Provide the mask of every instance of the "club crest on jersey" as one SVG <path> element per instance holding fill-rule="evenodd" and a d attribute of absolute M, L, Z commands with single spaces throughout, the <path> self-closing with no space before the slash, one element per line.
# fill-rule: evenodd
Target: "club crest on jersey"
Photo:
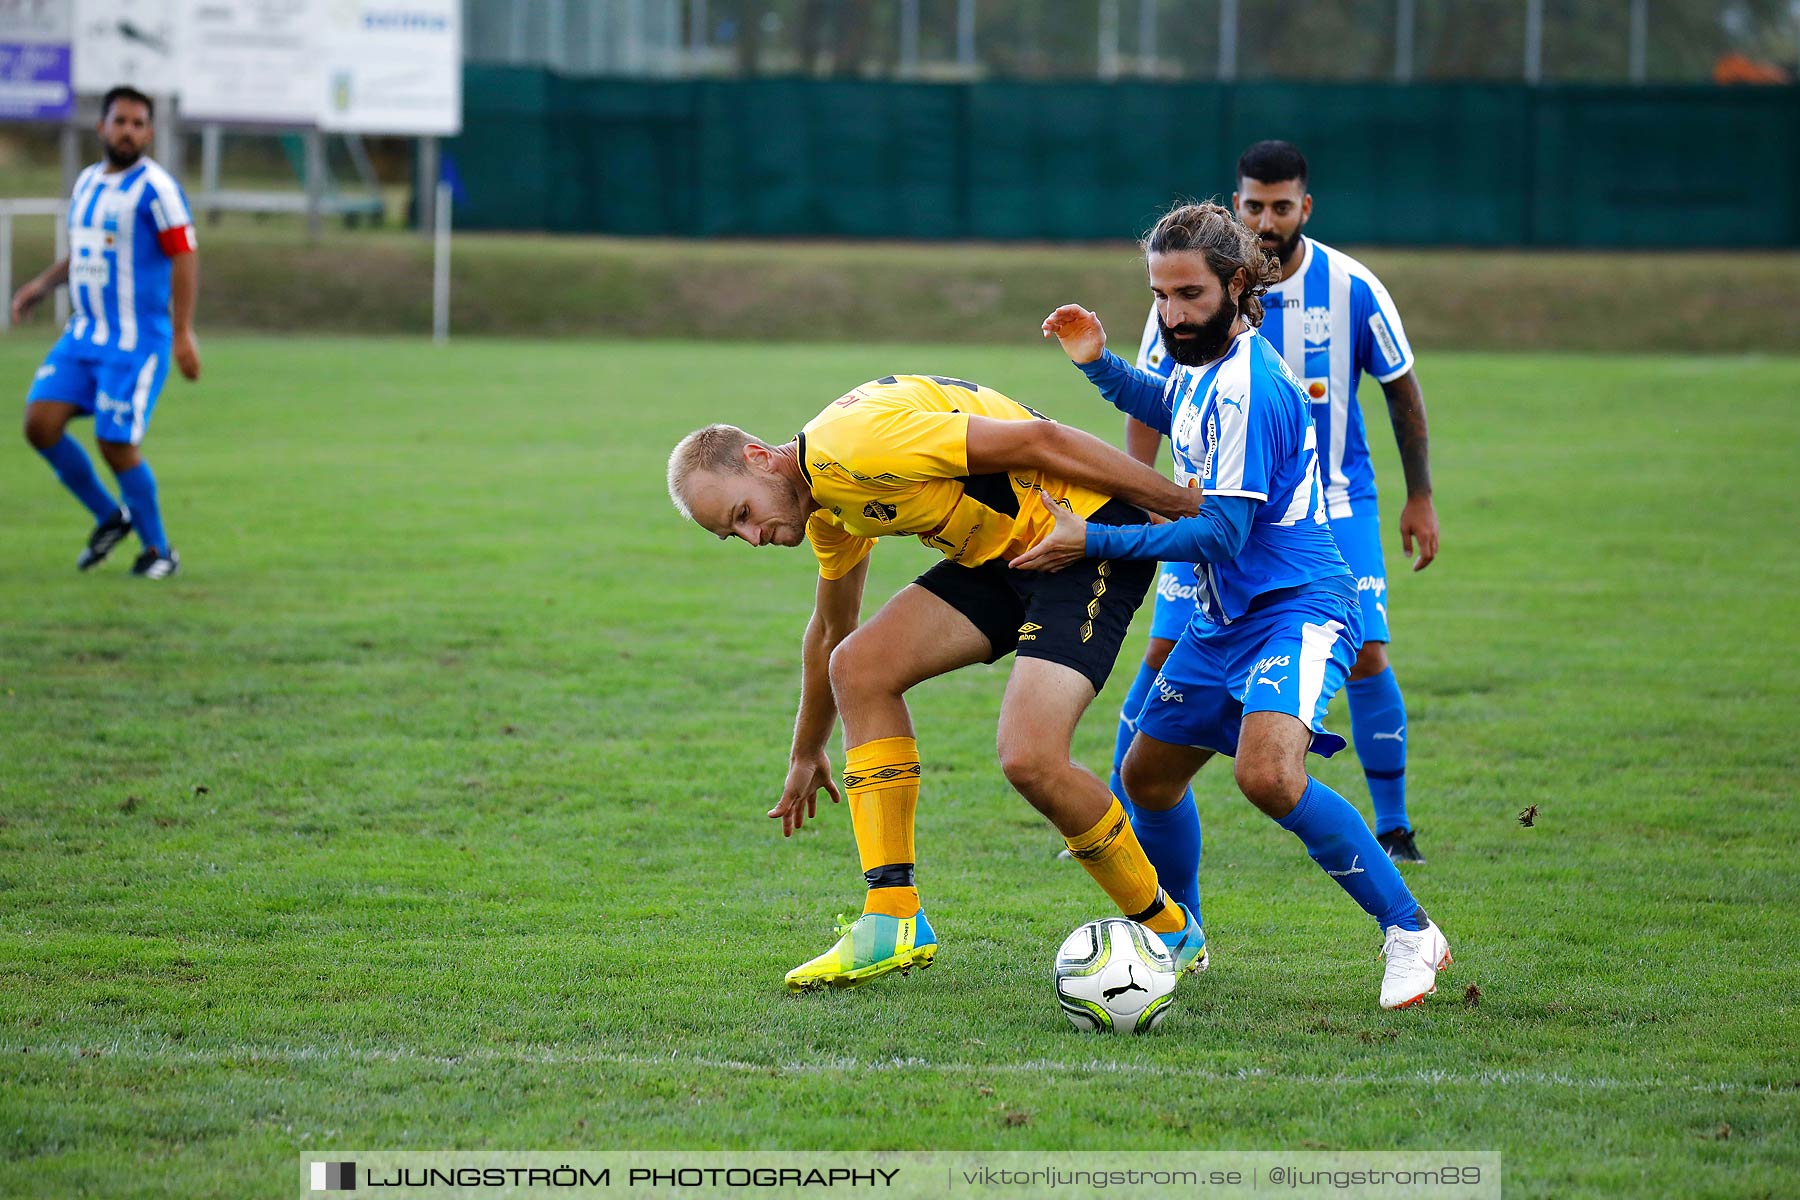
<path fill-rule="evenodd" d="M 1317 346 L 1327 344 L 1330 336 L 1330 309 L 1325 306 L 1312 306 L 1305 309 L 1302 322 L 1304 340 L 1309 345 Z"/>
<path fill-rule="evenodd" d="M 1194 424 L 1198 420 L 1199 410 L 1197 405 L 1190 403 L 1183 403 L 1178 408 L 1173 425 L 1172 436 L 1175 445 L 1184 446 L 1190 443 Z"/>
<path fill-rule="evenodd" d="M 872 501 L 864 506 L 863 515 L 868 518 L 880 521 L 884 523 L 893 521 L 897 514 L 897 506 L 876 501 Z"/>

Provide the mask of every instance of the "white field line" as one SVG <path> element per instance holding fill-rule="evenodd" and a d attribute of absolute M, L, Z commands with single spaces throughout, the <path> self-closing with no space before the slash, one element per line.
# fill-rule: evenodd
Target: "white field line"
<path fill-rule="evenodd" d="M 758 1075 L 799 1076 L 885 1072 L 948 1075 L 1089 1075 L 1182 1079 L 1221 1083 L 1246 1082 L 1288 1083 L 1315 1086 L 1372 1085 L 1525 1086 L 1628 1091 L 1676 1090 L 1712 1094 L 1776 1094 L 1790 1089 L 1772 1084 L 1666 1078 L 1627 1079 L 1524 1070 L 1461 1071 L 1426 1069 L 1379 1074 L 1338 1073 L 1327 1075 L 1248 1069 L 1221 1072 L 1185 1066 L 1097 1059 L 1059 1061 L 1047 1059 L 978 1063 L 903 1057 L 867 1060 L 837 1055 L 809 1061 L 791 1059 L 765 1063 L 671 1052 L 665 1055 L 641 1055 L 537 1046 L 475 1048 L 461 1054 L 443 1054 L 406 1047 L 362 1048 L 341 1044 L 186 1046 L 176 1043 L 118 1040 L 82 1043 L 5 1044 L 0 1054 L 60 1057 L 113 1057 L 138 1061 L 221 1064 L 244 1062 L 320 1063 L 526 1064 L 554 1066 L 695 1067 L 707 1070 Z"/>

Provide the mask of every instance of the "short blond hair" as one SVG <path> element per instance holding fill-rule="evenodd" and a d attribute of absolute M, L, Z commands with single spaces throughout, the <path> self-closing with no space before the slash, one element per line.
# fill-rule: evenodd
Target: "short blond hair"
<path fill-rule="evenodd" d="M 749 469 L 743 451 L 750 444 L 767 445 L 763 440 L 735 426 L 720 423 L 707 426 L 688 434 L 676 445 L 669 458 L 667 468 L 667 483 L 672 504 L 685 519 L 693 520 L 693 514 L 687 496 L 689 479 L 695 472 L 713 471 L 748 475 Z"/>

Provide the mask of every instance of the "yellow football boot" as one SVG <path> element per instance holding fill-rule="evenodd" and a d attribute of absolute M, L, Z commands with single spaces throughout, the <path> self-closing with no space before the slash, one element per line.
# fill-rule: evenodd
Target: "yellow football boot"
<path fill-rule="evenodd" d="M 910 917 L 904 918 L 869 912 L 848 923 L 840 913 L 837 926 L 839 939 L 829 950 L 786 973 L 786 988 L 796 992 L 822 987 L 845 988 L 857 986 L 892 971 L 908 972 L 914 967 L 926 968 L 932 964 L 938 949 L 937 939 L 922 910 Z"/>

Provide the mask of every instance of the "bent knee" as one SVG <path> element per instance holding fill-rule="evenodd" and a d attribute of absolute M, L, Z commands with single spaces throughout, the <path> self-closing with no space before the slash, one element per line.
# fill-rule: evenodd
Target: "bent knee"
<path fill-rule="evenodd" d="M 28 405 L 23 424 L 23 436 L 30 445 L 39 450 L 48 450 L 60 441 L 64 431 L 60 424 L 44 416 L 33 406 Z"/>
<path fill-rule="evenodd" d="M 880 649 L 871 639 L 853 633 L 835 647 L 829 658 L 828 673 L 834 697 L 855 696 L 903 691 L 891 666 L 890 656 L 884 656 Z"/>
<path fill-rule="evenodd" d="M 1239 757 L 1235 762 L 1235 779 L 1244 796 L 1262 810 L 1280 809 L 1285 814 L 1305 790 L 1307 778 L 1303 764 L 1294 764 L 1277 757 Z"/>
<path fill-rule="evenodd" d="M 137 446 L 126 442 L 117 442 L 97 441 L 97 447 L 110 468 L 116 473 L 135 468 L 141 460 L 141 455 Z"/>
<path fill-rule="evenodd" d="M 1174 640 L 1153 637 L 1148 640 L 1143 663 L 1159 673 L 1176 645 Z"/>
<path fill-rule="evenodd" d="M 997 745 L 997 754 L 1002 773 L 1014 789 L 1029 798 L 1052 791 L 1062 774 L 1070 768 L 1068 758 L 1028 743 L 1003 740 Z"/>
<path fill-rule="evenodd" d="M 1348 677 L 1352 681 L 1372 677 L 1388 669 L 1389 664 L 1385 642 L 1365 642 L 1359 651 Z"/>
<path fill-rule="evenodd" d="M 1189 779 L 1172 777 L 1149 762 L 1144 755 L 1137 753 L 1135 743 L 1120 767 L 1120 780 L 1132 804 L 1160 810 L 1172 807 L 1182 798 Z"/>

